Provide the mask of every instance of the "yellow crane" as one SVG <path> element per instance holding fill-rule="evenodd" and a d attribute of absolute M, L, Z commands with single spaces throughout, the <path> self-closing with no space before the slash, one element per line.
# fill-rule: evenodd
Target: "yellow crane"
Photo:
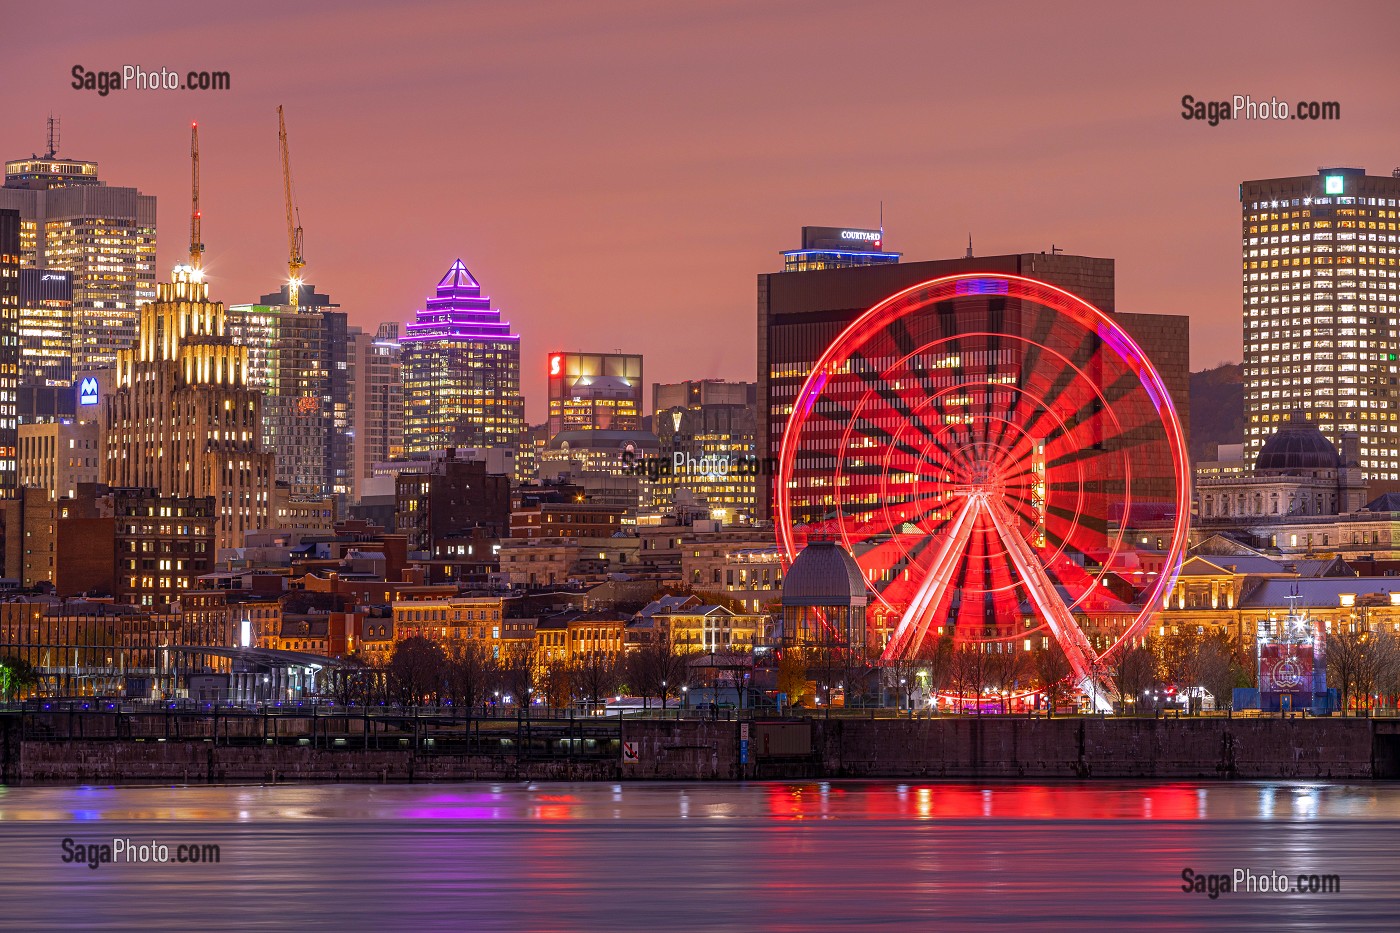
<path fill-rule="evenodd" d="M 193 121 L 190 153 L 192 166 L 192 206 L 189 251 L 189 264 L 193 273 L 199 273 L 202 267 L 202 256 L 204 249 L 201 237 L 201 214 L 199 206 L 199 158 L 198 123 Z"/>
<path fill-rule="evenodd" d="M 283 108 L 280 104 L 278 108 L 279 128 L 279 136 L 284 183 L 284 194 L 289 245 L 289 291 L 290 305 L 296 308 L 299 304 L 299 293 L 302 282 L 299 274 L 305 265 L 302 255 L 302 229 L 299 219 L 299 210 L 294 202 L 286 131 Z"/>

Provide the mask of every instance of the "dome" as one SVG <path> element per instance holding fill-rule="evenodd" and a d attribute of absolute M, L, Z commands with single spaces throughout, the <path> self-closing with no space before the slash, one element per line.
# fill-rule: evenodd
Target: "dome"
<path fill-rule="evenodd" d="M 853 556 L 837 543 L 829 540 L 810 540 L 793 562 L 783 581 L 782 603 L 784 607 L 864 607 L 868 602 L 863 574 Z"/>
<path fill-rule="evenodd" d="M 1301 411 L 1293 411 L 1289 421 L 1284 424 L 1266 441 L 1255 462 L 1255 471 L 1266 473 L 1293 473 L 1339 469 L 1341 462 L 1337 449 Z"/>

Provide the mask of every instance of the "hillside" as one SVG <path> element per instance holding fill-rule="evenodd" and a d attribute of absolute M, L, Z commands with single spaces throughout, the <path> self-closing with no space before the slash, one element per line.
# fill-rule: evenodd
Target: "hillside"
<path fill-rule="evenodd" d="M 1190 452 L 1193 462 L 1215 458 L 1217 444 L 1237 444 L 1243 442 L 1243 404 L 1242 365 L 1237 363 L 1224 363 L 1212 369 L 1190 373 Z"/>

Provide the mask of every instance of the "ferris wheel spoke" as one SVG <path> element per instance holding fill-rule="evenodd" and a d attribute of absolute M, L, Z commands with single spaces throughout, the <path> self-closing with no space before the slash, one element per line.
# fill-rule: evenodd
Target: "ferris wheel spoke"
<path fill-rule="evenodd" d="M 945 538 L 903 614 L 882 656 L 885 660 L 905 657 L 909 648 L 917 649 L 923 638 L 931 621 L 933 612 L 940 604 L 963 563 L 962 559 L 974 529 L 975 507 L 973 499 L 968 499 L 962 505 Z"/>
<path fill-rule="evenodd" d="M 983 497 L 979 497 L 982 507 L 986 509 L 1009 556 L 1016 568 L 1029 595 L 1063 651 L 1079 681 L 1089 680 L 1094 674 L 1092 661 L 1094 652 L 1082 630 L 1071 614 L 1045 569 L 1022 536 L 1012 529 L 1010 517 L 1000 503 L 988 501 Z"/>

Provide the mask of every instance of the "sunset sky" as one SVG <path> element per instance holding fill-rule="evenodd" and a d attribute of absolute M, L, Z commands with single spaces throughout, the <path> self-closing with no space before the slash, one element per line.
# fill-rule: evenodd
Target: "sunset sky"
<path fill-rule="evenodd" d="M 189 121 L 201 123 L 203 235 L 214 297 L 229 303 L 252 301 L 285 279 L 286 244 L 275 107 L 285 104 L 308 264 L 305 275 L 363 326 L 409 318 L 453 260 L 462 257 L 522 336 L 524 388 L 531 422 L 543 419 L 546 352 L 557 348 L 643 352 L 648 382 L 755 377 L 755 274 L 778 269 L 803 224 L 876 225 L 883 200 L 886 244 L 912 260 L 962 256 L 970 232 L 978 255 L 1051 249 L 1117 259 L 1119 309 L 1192 315 L 1193 369 L 1240 357 L 1238 182 L 1344 164 L 1384 175 L 1400 164 L 1400 3 L 1228 3 L 1055 3 L 657 2 L 308 4 L 251 0 L 194 10 L 189 2 L 128 5 L 74 0 L 61 7 L 19 4 L 0 19 L 6 105 L 0 158 L 43 151 L 46 116 L 62 117 L 61 155 L 99 161 L 103 179 L 159 196 L 161 279 L 187 244 Z M 1343 119 L 1332 123 L 1183 121 L 1181 95 L 1224 101 L 1237 92 L 1261 99 L 1339 101 Z M 70 87 L 74 67 L 230 71 L 230 91 L 120 91 L 105 97 Z"/>

